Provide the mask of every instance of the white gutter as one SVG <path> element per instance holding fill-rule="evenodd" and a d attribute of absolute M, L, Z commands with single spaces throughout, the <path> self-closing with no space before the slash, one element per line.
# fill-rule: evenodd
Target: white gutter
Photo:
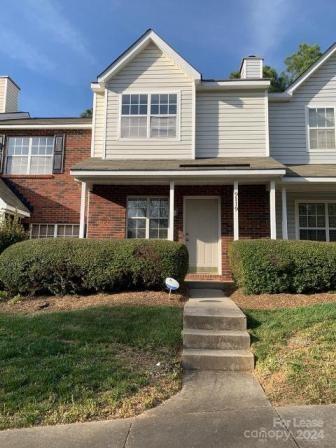
<path fill-rule="evenodd" d="M 266 80 L 243 80 L 245 81 L 237 80 L 228 80 L 224 81 L 203 81 L 197 85 L 197 90 L 219 90 L 242 89 L 252 89 L 250 88 L 259 89 L 257 88 L 263 89 L 267 89 L 270 85 L 270 81 Z"/>
<path fill-rule="evenodd" d="M 16 213 L 22 216 L 26 217 L 30 217 L 30 212 L 27 212 L 23 210 L 13 207 L 9 205 L 1 198 L 0 199 L 0 210 L 5 212 L 7 211 L 14 214 Z"/>
<path fill-rule="evenodd" d="M 336 183 L 336 177 L 283 177 L 282 182 L 285 183 Z"/>

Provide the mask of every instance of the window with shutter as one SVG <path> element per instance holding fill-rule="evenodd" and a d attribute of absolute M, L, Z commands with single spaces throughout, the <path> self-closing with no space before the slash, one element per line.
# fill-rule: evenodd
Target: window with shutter
<path fill-rule="evenodd" d="M 64 135 L 56 135 L 55 137 L 54 150 L 53 169 L 53 173 L 57 174 L 62 173 L 63 173 L 64 157 Z"/>
<path fill-rule="evenodd" d="M 5 135 L 0 135 L 0 174 L 3 173 L 4 166 L 5 154 Z"/>

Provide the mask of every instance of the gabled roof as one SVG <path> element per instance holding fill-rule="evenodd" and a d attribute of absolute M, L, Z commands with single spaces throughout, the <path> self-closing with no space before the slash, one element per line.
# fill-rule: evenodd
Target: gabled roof
<path fill-rule="evenodd" d="M 1 178 L 0 180 L 0 210 L 11 213 L 17 213 L 23 216 L 28 217 L 30 216 L 30 212 L 28 209 L 16 195 Z"/>
<path fill-rule="evenodd" d="M 104 82 L 116 73 L 129 62 L 147 46 L 151 41 L 165 54 L 171 57 L 180 68 L 191 77 L 196 80 L 201 80 L 201 74 L 169 45 L 156 33 L 152 29 L 148 29 L 145 33 L 138 38 L 133 44 L 116 59 L 102 72 L 98 75 L 97 80 L 99 82 Z"/>
<path fill-rule="evenodd" d="M 285 93 L 290 94 L 288 95 L 293 95 L 294 91 L 304 82 L 323 64 L 336 52 L 336 42 L 335 42 L 324 52 L 320 58 L 309 67 L 286 89 Z"/>

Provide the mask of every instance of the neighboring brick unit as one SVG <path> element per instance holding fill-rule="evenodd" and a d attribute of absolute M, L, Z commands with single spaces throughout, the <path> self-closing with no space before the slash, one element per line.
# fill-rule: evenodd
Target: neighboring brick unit
<path fill-rule="evenodd" d="M 79 223 L 80 197 L 80 186 L 70 174 L 70 170 L 73 165 L 90 156 L 91 140 L 91 130 L 80 130 L 59 129 L 55 130 L 13 130 L 6 132 L 6 136 L 52 136 L 56 134 L 65 134 L 64 173 L 60 174 L 44 175 L 2 175 L 5 181 L 19 196 L 23 197 L 25 202 L 32 209 L 30 223 Z"/>
<path fill-rule="evenodd" d="M 121 239 L 126 237 L 126 214 L 127 196 L 139 195 L 150 196 L 169 196 L 169 187 L 160 185 L 152 186 L 139 185 L 135 186 L 95 185 L 90 193 L 89 205 L 88 238 L 117 238 Z M 184 242 L 183 225 L 183 196 L 221 196 L 221 202 L 222 279 L 231 280 L 231 274 L 228 261 L 228 247 L 233 238 L 233 187 L 229 185 L 220 186 L 175 186 L 175 208 L 176 212 L 174 239 Z M 246 185 L 239 188 L 239 215 L 241 238 L 248 238 L 269 237 L 269 197 L 264 185 Z M 205 274 L 199 277 L 208 278 Z"/>

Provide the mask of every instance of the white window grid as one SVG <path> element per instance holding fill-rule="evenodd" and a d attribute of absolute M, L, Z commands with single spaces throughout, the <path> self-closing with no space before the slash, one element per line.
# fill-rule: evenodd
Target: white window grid
<path fill-rule="evenodd" d="M 62 224 L 35 223 L 30 225 L 30 239 L 59 238 L 74 238 L 79 237 L 79 230 L 80 224 L 70 224 L 66 223 Z M 35 234 L 34 230 L 36 229 L 39 231 Z M 41 234 L 41 229 L 46 230 Z M 67 232 L 67 230 L 71 230 L 71 232 Z"/>
<path fill-rule="evenodd" d="M 179 92 L 156 92 L 154 91 L 149 93 L 137 93 L 139 92 L 124 93 L 120 95 L 120 113 L 119 136 L 122 139 L 136 140 L 140 139 L 161 140 L 177 140 L 179 137 L 179 114 L 180 96 Z M 136 95 L 138 96 L 143 95 L 147 96 L 147 114 L 123 114 L 122 110 L 123 108 L 123 97 L 127 95 Z M 165 114 L 152 114 L 152 96 L 158 95 L 160 99 L 160 95 L 168 95 L 168 99 L 172 95 L 176 96 L 176 102 L 170 104 L 176 105 L 176 114 L 169 113 Z M 126 118 L 132 119 L 133 118 L 146 118 L 146 136 L 122 136 L 122 121 Z M 161 126 L 161 122 L 165 121 L 166 131 L 166 135 L 156 135 L 152 135 L 151 128 L 151 124 L 152 118 L 156 118 L 157 122 L 159 122 L 159 126 Z M 169 131 L 172 127 L 172 119 L 175 123 L 175 136 L 169 136 Z M 138 124 L 138 128 L 140 128 L 140 121 Z M 140 111 L 140 103 L 139 105 L 138 111 Z M 128 123 L 130 128 L 130 119 Z M 169 99 L 168 101 L 168 108 L 169 106 Z"/>
<path fill-rule="evenodd" d="M 336 150 L 336 141 L 335 110 L 335 105 L 308 105 L 307 108 L 306 123 L 307 121 L 307 131 L 308 151 L 321 151 Z M 318 126 L 320 125 L 312 126 L 310 124 L 310 111 L 313 110 L 319 110 L 317 109 L 323 110 L 327 115 L 327 109 L 331 109 L 333 112 L 333 116 L 334 126 Z M 319 146 L 318 141 L 318 130 L 323 131 L 334 131 L 333 136 L 334 144 L 328 147 L 323 147 Z M 317 130 L 317 143 L 316 147 L 312 147 L 311 135 L 310 130 Z"/>
<path fill-rule="evenodd" d="M 127 238 L 133 238 L 128 236 L 128 228 L 129 220 L 145 220 L 145 239 L 163 239 L 161 238 L 150 238 L 150 220 L 153 219 L 160 221 L 163 220 L 167 220 L 168 224 L 167 228 L 163 227 L 159 227 L 151 230 L 167 230 L 167 235 L 166 240 L 168 238 L 169 220 L 169 215 L 167 218 L 155 217 L 150 215 L 150 204 L 151 200 L 163 200 L 167 201 L 168 208 L 169 206 L 169 198 L 166 196 L 131 196 L 127 198 L 126 223 L 126 234 Z M 128 217 L 129 201 L 137 200 L 146 202 L 146 216 L 140 217 Z"/>
<path fill-rule="evenodd" d="M 329 211 L 330 205 L 334 205 L 336 208 L 336 202 L 329 201 L 325 202 L 326 201 L 321 201 L 315 200 L 317 201 L 301 201 L 297 202 L 297 229 L 298 239 L 300 239 L 300 233 L 302 229 L 307 231 L 312 230 L 321 231 L 325 231 L 326 239 L 325 241 L 330 242 L 330 231 L 336 231 L 336 225 L 330 225 L 330 217 L 335 215 L 335 223 L 336 221 L 336 213 L 331 215 L 330 216 Z M 300 205 L 309 205 L 319 204 L 324 206 L 324 218 L 325 226 L 300 226 Z M 315 215 L 318 216 L 323 216 L 321 215 Z"/>
<path fill-rule="evenodd" d="M 18 174 L 22 175 L 37 174 L 52 174 L 54 146 L 55 137 L 51 136 L 18 136 L 14 137 L 8 137 L 7 143 L 6 160 L 6 174 Z M 9 159 L 19 161 L 20 169 L 13 171 L 9 167 Z M 14 154 L 9 154 L 9 150 L 11 146 L 11 142 L 13 142 L 13 146 Z M 28 149 L 27 154 L 22 154 L 23 147 Z M 51 147 L 51 154 L 46 150 Z M 23 144 L 25 140 L 27 144 Z M 16 155 L 15 152 L 19 152 Z"/>

